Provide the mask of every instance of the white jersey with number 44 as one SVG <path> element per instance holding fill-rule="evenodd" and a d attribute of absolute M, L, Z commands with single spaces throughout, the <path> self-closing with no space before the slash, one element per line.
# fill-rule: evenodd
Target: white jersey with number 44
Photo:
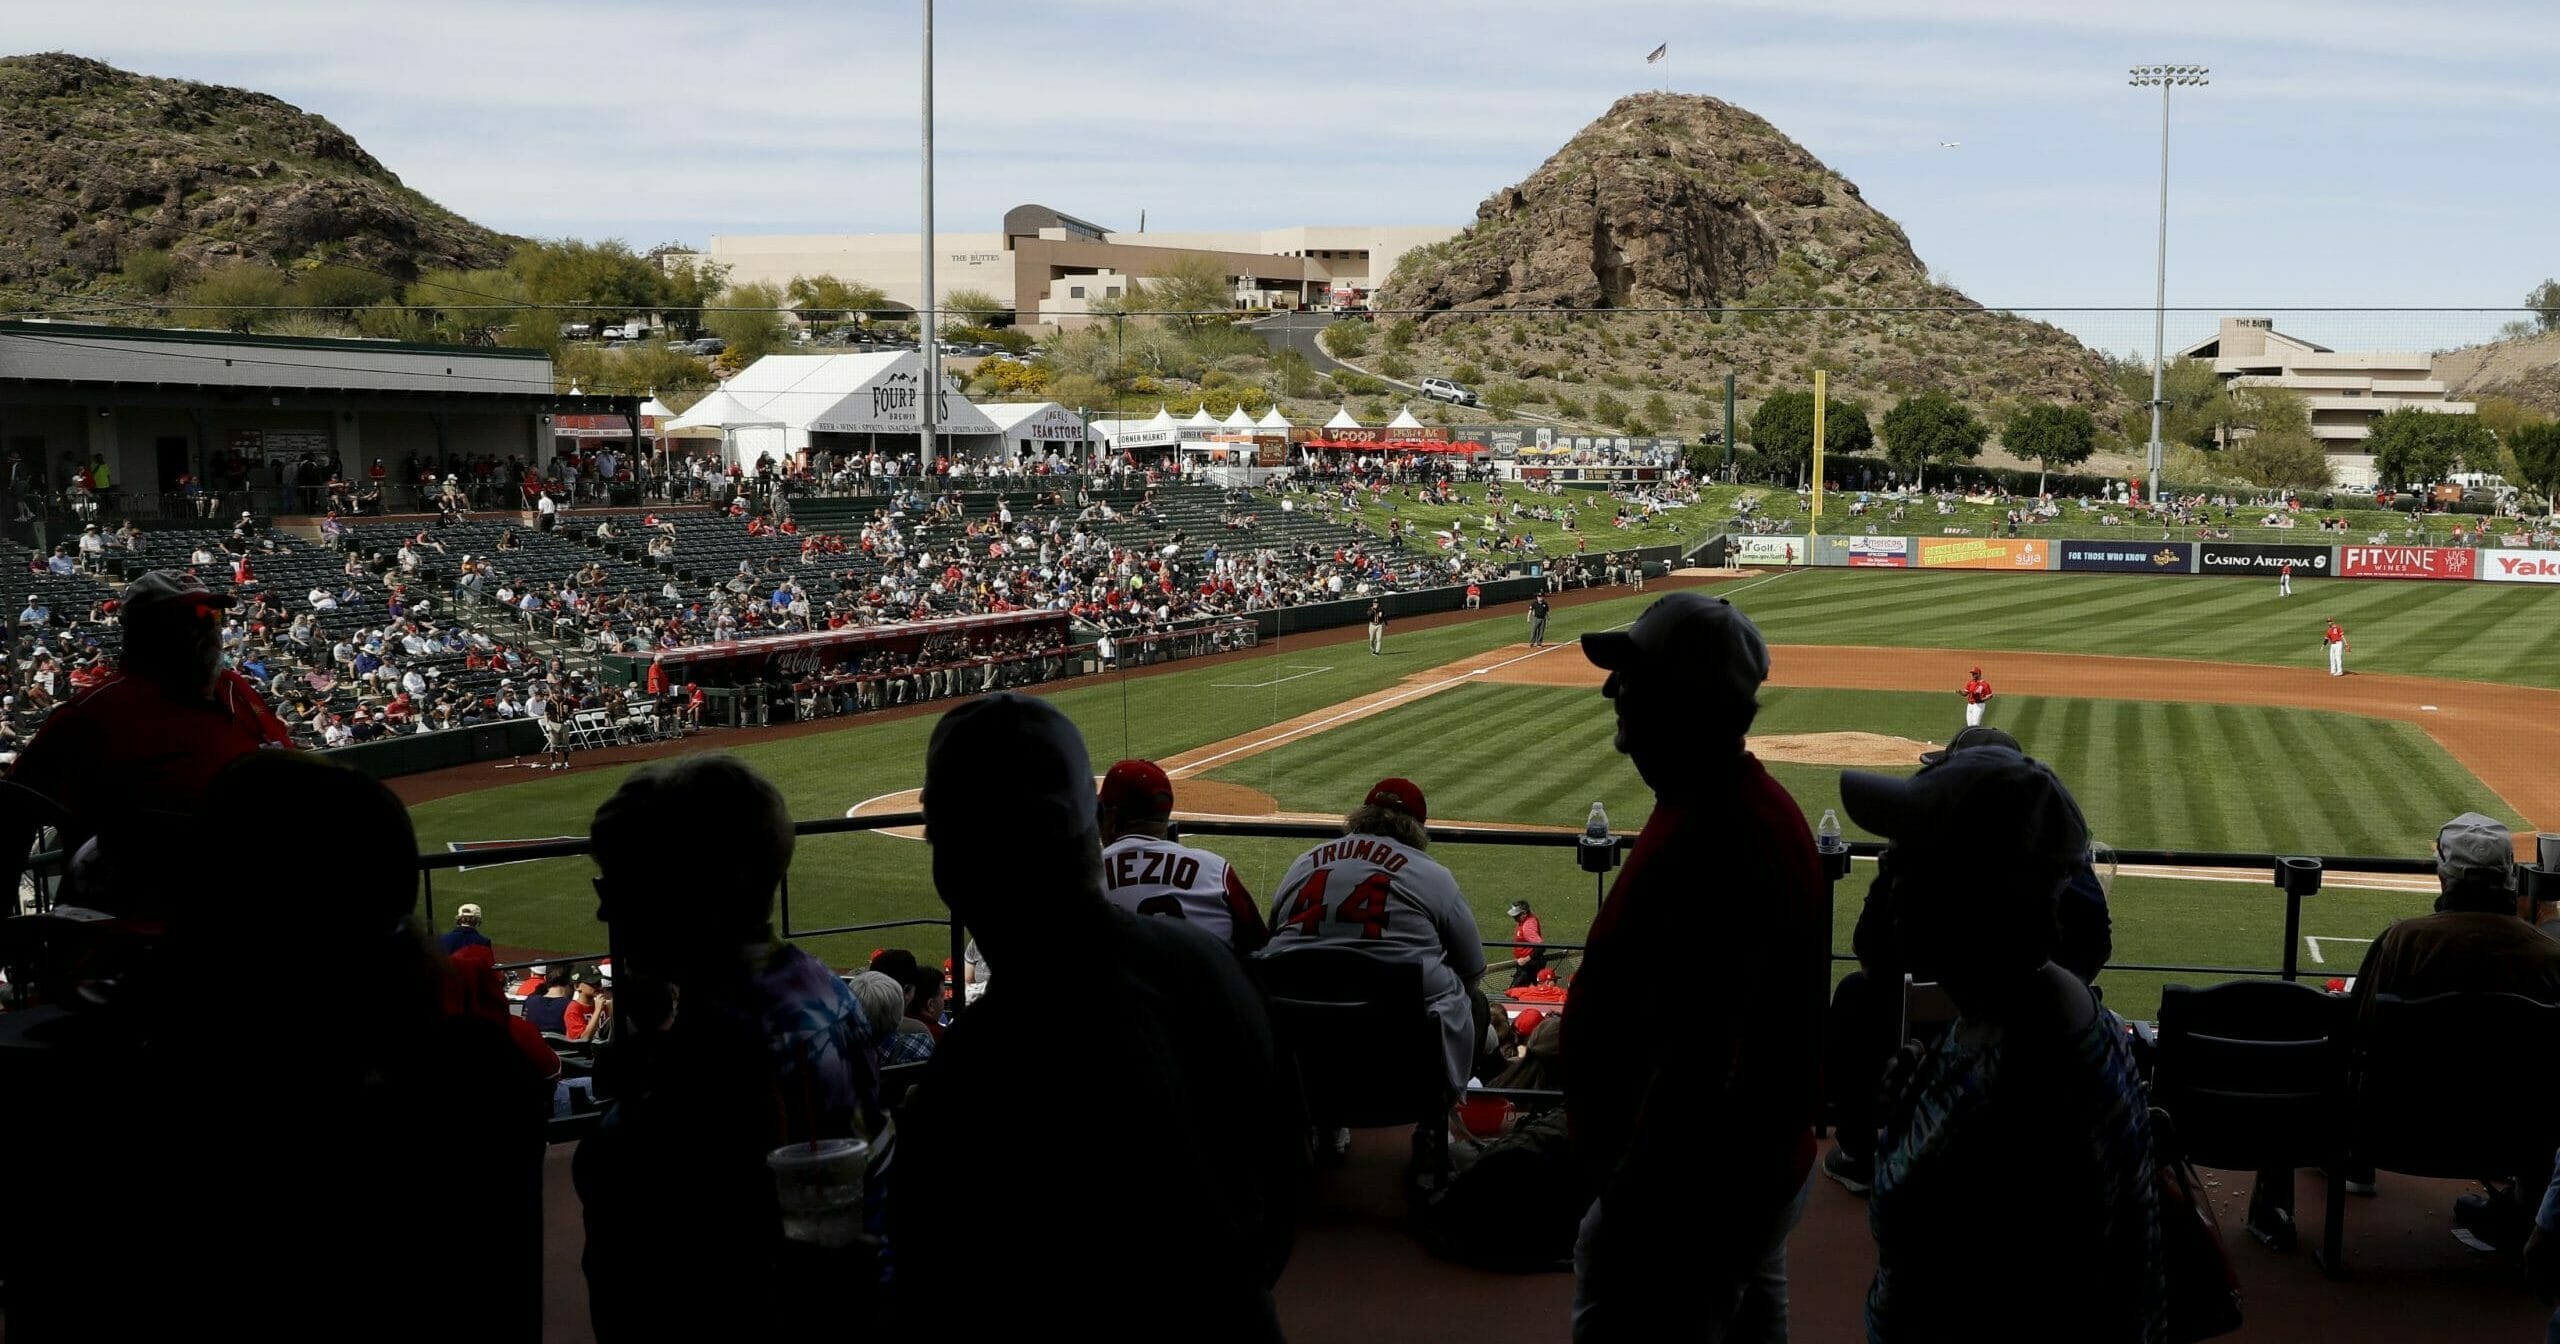
<path fill-rule="evenodd" d="M 1262 947 L 1268 938 L 1260 913 L 1233 869 L 1221 855 L 1148 836 L 1132 835 L 1116 840 L 1102 850 L 1102 866 L 1107 898 L 1115 905 L 1141 915 L 1161 915 L 1184 919 L 1248 955 Z"/>
<path fill-rule="evenodd" d="M 1473 980 L 1485 971 L 1480 935 L 1453 874 L 1427 855 L 1381 836 L 1353 835 L 1323 843 L 1299 856 L 1284 876 L 1271 908 L 1272 945 L 1267 955 L 1285 953 L 1290 947 L 1315 943 L 1351 944 L 1374 956 L 1446 968 L 1448 978 L 1430 977 L 1434 989 Z"/>

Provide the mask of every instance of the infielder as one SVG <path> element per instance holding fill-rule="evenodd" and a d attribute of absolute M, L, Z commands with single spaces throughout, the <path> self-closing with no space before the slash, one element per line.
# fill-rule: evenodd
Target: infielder
<path fill-rule="evenodd" d="M 2342 626 L 2333 618 L 2327 624 L 2322 640 L 2326 648 L 2330 676 L 2340 676 L 2344 675 L 2343 660 L 2347 645 Z"/>
<path fill-rule="evenodd" d="M 2293 562 L 2288 559 L 2281 562 L 2279 570 L 2279 598 L 2291 596 L 2292 589 Z"/>
<path fill-rule="evenodd" d="M 1465 991 L 1486 973 L 1484 953 L 1472 914 L 1452 873 L 1427 855 L 1426 806 L 1421 790 L 1408 780 L 1391 778 L 1380 781 L 1343 820 L 1344 837 L 1323 842 L 1298 857 L 1285 873 L 1270 912 L 1271 941 L 1258 957 L 1274 960 L 1302 948 L 1344 946 L 1385 961 L 1421 964 L 1431 1013 L 1443 1033 L 1448 1084 L 1453 1093 L 1465 1085 L 1472 1072 L 1478 1029 Z"/>
<path fill-rule="evenodd" d="M 1382 654 L 1387 621 L 1382 601 L 1373 599 L 1368 615 L 1367 629 L 1370 652 L 1375 656 Z"/>
<path fill-rule="evenodd" d="M 1098 790 L 1097 815 L 1104 844 L 1100 854 L 1106 897 L 1112 904 L 1140 915 L 1166 916 L 1192 923 L 1247 956 L 1259 950 L 1270 940 L 1263 918 L 1234 869 L 1220 855 L 1179 844 L 1168 838 L 1174 795 L 1169 777 L 1155 762 L 1130 758 L 1111 766 Z"/>
<path fill-rule="evenodd" d="M 1993 696 L 1993 689 L 1984 678 L 1981 667 L 1973 667 L 1970 672 L 1970 679 L 1962 686 L 1961 694 L 1965 702 L 1965 719 L 1967 727 L 1976 727 L 1982 724 L 1988 702 Z"/>
<path fill-rule="evenodd" d="M 1532 648 L 1542 647 L 1544 643 L 1550 610 L 1550 606 L 1543 593 L 1534 595 L 1528 608 L 1529 644 Z"/>

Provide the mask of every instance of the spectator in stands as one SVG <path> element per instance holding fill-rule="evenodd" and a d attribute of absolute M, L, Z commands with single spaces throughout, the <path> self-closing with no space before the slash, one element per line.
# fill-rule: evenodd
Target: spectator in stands
<path fill-rule="evenodd" d="M 1481 936 L 1453 874 L 1428 856 L 1427 803 L 1419 787 L 1399 777 L 1380 781 L 1343 820 L 1343 839 L 1323 842 L 1299 856 L 1283 876 L 1270 918 L 1273 939 L 1260 956 L 1277 959 L 1309 947 L 1344 947 L 1386 960 L 1421 964 L 1430 1011 L 1442 1030 L 1451 1099 L 1470 1080 L 1485 1021 L 1468 995 L 1486 971 Z"/>
<path fill-rule="evenodd" d="M 1915 974 L 1941 983 L 1959 1016 L 1932 1046 L 1909 1045 L 1889 1075 L 1869 1214 L 1880 1262 L 1867 1302 L 1871 1341 L 2037 1338 L 2157 1342 L 2165 1329 L 2160 1229 L 2146 1100 L 2127 1042 L 2128 1031 L 2081 978 L 2055 963 L 2056 904 L 2090 843 L 2077 803 L 2048 768 L 2002 746 L 1971 748 L 1909 779 L 1847 771 L 1840 786 L 1851 817 L 1894 843 L 1897 922 Z M 1982 1282 L 1984 1255 L 1997 1254 L 1998 1283 Z"/>
<path fill-rule="evenodd" d="M 1561 1062 L 1564 1024 L 1562 1016 L 1550 1017 L 1533 1009 L 1520 1014 L 1511 1025 L 1525 1041 L 1518 1059 L 1493 1079 L 1491 1086 L 1502 1089 L 1557 1090 L 1565 1086 Z"/>
<path fill-rule="evenodd" d="M 2512 833 L 2504 824 L 2479 813 L 2464 813 L 2443 825 L 2434 850 L 2441 891 L 2432 914 L 2392 922 L 2369 947 L 2353 986 L 2353 1006 L 2359 1022 L 2370 1015 L 2375 996 L 2388 993 L 2407 999 L 2454 992 L 2513 993 L 2542 1003 L 2560 1003 L 2560 942 L 2543 935 L 2532 922 L 2535 911 L 2519 891 Z M 2516 1176 L 2537 1179 L 2542 1173 L 2493 1173 L 2489 1195 L 2464 1195 L 2456 1202 L 2456 1235 L 2480 1250 L 2511 1250 L 2521 1242 L 2531 1223 Z"/>
<path fill-rule="evenodd" d="M 88 888 L 81 901 L 111 908 L 148 909 L 174 893 L 200 891 L 201 882 L 176 871 L 191 858 L 159 840 L 160 815 L 190 811 L 203 800 L 212 777 L 232 760 L 263 747 L 290 745 L 290 732 L 243 677 L 221 665 L 221 614 L 233 604 L 229 595 L 212 593 L 192 574 L 152 570 L 125 587 L 119 617 L 125 637 L 117 671 L 54 712 L 12 766 L 11 779 L 61 804 L 72 815 L 64 843 L 77 851 L 95 836 L 102 842 L 74 864 L 74 883 Z M 118 845 L 117 831 L 131 828 L 134 843 Z M 0 836 L 0 845 L 18 844 L 23 853 L 22 836 Z"/>
<path fill-rule="evenodd" d="M 454 927 L 439 937 L 439 948 L 449 957 L 464 947 L 490 947 L 492 942 L 481 932 L 483 914 L 481 906 L 475 903 L 463 903 L 457 908 Z"/>
<path fill-rule="evenodd" d="M 519 1000 L 530 1000 L 540 995 L 547 981 L 547 968 L 542 964 L 533 964 L 525 968 L 522 978 L 515 982 L 508 991 L 509 997 Z"/>
<path fill-rule="evenodd" d="M 1655 807 L 1596 917 L 1566 1004 L 1563 1066 L 1572 1139 L 1597 1192 L 1576 1245 L 1576 1341 L 1643 1338 L 1663 1319 L 1698 1319 L 1709 1338 L 1785 1338 L 1785 1239 L 1803 1212 L 1814 1154 L 1819 1028 L 1828 963 L 1829 897 L 1807 825 L 1794 800 L 1743 747 L 1769 667 L 1766 645 L 1752 623 L 1724 600 L 1678 591 L 1653 604 L 1627 631 L 1583 635 L 1584 655 L 1610 673 L 1602 689 L 1616 713 L 1616 743 L 1655 794 Z"/>
<path fill-rule="evenodd" d="M 1506 915 L 1514 922 L 1513 969 L 1511 988 L 1523 988 L 1538 983 L 1539 974 L 1548 965 L 1541 926 L 1531 905 L 1524 900 L 1516 900 L 1506 909 Z"/>
<path fill-rule="evenodd" d="M 1170 777 L 1152 761 L 1132 759 L 1115 763 L 1100 782 L 1098 800 L 1105 894 L 1112 904 L 1136 914 L 1169 916 L 1192 924 L 1246 957 L 1269 942 L 1269 932 L 1235 868 L 1219 855 L 1169 840 L 1174 796 Z"/>
<path fill-rule="evenodd" d="M 893 974 L 879 971 L 866 971 L 848 978 L 848 985 L 861 1004 L 873 1033 L 872 1058 L 875 1066 L 919 1062 L 930 1057 L 933 1039 L 906 1016 L 910 988 Z"/>
<path fill-rule="evenodd" d="M 1077 728 L 1049 703 L 1004 692 L 962 704 L 937 723 L 928 751 L 922 801 L 938 894 L 1008 967 L 1008 997 L 984 996 L 949 1029 L 899 1123 L 898 1183 L 888 1223 L 904 1297 L 920 1317 L 997 1283 L 1067 1320 L 1107 1320 L 1116 1338 L 1279 1340 L 1270 1292 L 1290 1249 L 1302 1139 L 1296 1104 L 1260 1000 L 1233 958 L 1175 920 L 1136 918 L 1105 899 L 1089 755 Z M 1080 1116 L 1072 1157 L 1020 1140 L 1015 1102 L 1026 1096 L 1075 1097 Z M 1075 1050 L 1058 1048 L 1056 1004 L 1070 1000 L 1102 1030 L 1082 1034 Z M 1127 1248 L 1150 1246 L 1145 1290 L 1129 1291 Z"/>
<path fill-rule="evenodd" d="M 1835 985 L 1825 1031 L 1825 1072 L 1838 1142 L 1822 1162 L 1822 1174 L 1862 1197 L 1871 1185 L 1876 1083 L 1900 1043 L 1902 978 L 1912 968 L 1899 936 L 1895 858 L 1888 854 L 1879 862 L 1853 932 L 1853 947 L 1861 965 Z M 2092 984 L 2113 949 L 2106 892 L 2087 858 L 2078 863 L 2058 904 L 2055 963 Z M 2015 737 L 1992 726 L 1961 729 L 1942 750 L 1923 753 L 1921 771 L 1933 770 L 1956 753 L 1991 745 L 2024 753 Z"/>
<path fill-rule="evenodd" d="M 641 767 L 598 809 L 592 824 L 599 918 L 612 926 L 618 997 L 616 1039 L 599 1063 L 599 1089 L 616 1099 L 574 1160 L 588 1237 L 585 1264 L 597 1339 L 744 1337 L 806 1310 L 785 1300 L 792 1293 L 821 1293 L 855 1313 L 844 1283 L 775 1272 L 786 1245 L 765 1154 L 776 1145 L 845 1136 L 876 1122 L 871 1026 L 845 983 L 808 954 L 776 939 L 770 923 L 775 892 L 789 866 L 795 835 L 782 797 L 770 782 L 733 757 L 700 753 Z M 682 836 L 722 836 L 718 846 L 686 843 Z"/>
<path fill-rule="evenodd" d="M 571 997 L 562 1012 L 565 1035 L 572 1041 L 588 1040 L 591 1027 L 606 1011 L 601 996 L 606 984 L 601 974 L 591 969 L 579 973 L 574 977 Z"/>
<path fill-rule="evenodd" d="M 527 999 L 523 1006 L 524 1016 L 546 1034 L 567 1036 L 566 1013 L 571 1000 L 573 972 L 568 966 L 557 966 L 546 972 L 539 995 Z"/>
<path fill-rule="evenodd" d="M 324 899 L 297 899 L 263 863 L 205 863 L 189 875 L 195 900 L 173 905 L 169 938 L 147 973 L 123 984 L 122 1011 L 64 1039 L 107 1046 L 94 1060 L 58 1048 L 46 1075 L 68 1089 L 12 1099 L 47 1111 L 47 1161 L 14 1167 L 11 1202 L 46 1210 L 45 1238 L 66 1249 L 64 1264 L 11 1264 L 11 1338 L 171 1339 L 205 1333 L 208 1322 L 257 1322 L 254 1332 L 315 1338 L 361 1330 L 421 1339 L 540 1337 L 540 1173 L 550 1089 L 496 1020 L 447 1013 L 447 968 L 414 922 L 417 842 L 402 805 L 385 787 L 355 771 L 291 752 L 250 752 L 216 773 L 192 822 L 162 822 L 161 843 L 197 856 L 295 818 L 295 860 L 331 877 Z M 335 1050 L 259 1049 L 235 1012 L 206 1011 L 240 986 L 239 911 L 269 910 L 258 945 L 296 966 L 325 966 L 365 990 L 361 1039 Z M 470 1293 L 415 1292 L 416 1269 L 464 1246 L 475 1260 Z M 262 1209 L 347 1207 L 352 1197 L 362 1213 L 318 1236 L 305 1220 L 259 1216 Z M 168 1099 L 186 1114 L 135 1104 L 137 1094 Z M 352 1303 L 377 1312 L 396 1302 L 397 1318 L 348 1315 Z M 315 1097 L 346 1122 L 316 1121 Z M 84 1115 L 90 1092 L 112 1103 Z M 456 1173 L 468 1173 L 468 1197 L 457 1197 Z"/>
<path fill-rule="evenodd" d="M 480 1016 L 503 1024 L 520 1053 L 544 1080 L 557 1080 L 562 1072 L 560 1058 L 538 1027 L 512 1011 L 491 947 L 485 943 L 465 946 L 448 953 L 449 973 L 446 979 L 446 1013 L 455 1016 Z"/>

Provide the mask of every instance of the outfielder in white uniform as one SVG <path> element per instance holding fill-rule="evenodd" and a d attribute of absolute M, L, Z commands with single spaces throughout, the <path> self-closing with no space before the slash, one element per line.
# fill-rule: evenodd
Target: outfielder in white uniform
<path fill-rule="evenodd" d="M 1486 972 L 1481 936 L 1453 874 L 1426 854 L 1426 806 L 1420 789 L 1407 780 L 1382 780 L 1346 820 L 1344 837 L 1322 843 L 1298 857 L 1286 872 L 1270 910 L 1271 941 L 1260 956 L 1274 959 L 1304 947 L 1347 946 L 1383 960 L 1422 964 L 1431 1013 L 1443 1030 L 1450 1088 L 1463 1088 L 1473 1071 L 1477 1034 L 1466 990 Z"/>
<path fill-rule="evenodd" d="M 1103 778 L 1098 797 L 1100 832 L 1106 839 L 1100 856 L 1105 894 L 1110 903 L 1140 915 L 1159 915 L 1184 920 L 1233 947 L 1239 955 L 1253 955 L 1270 939 L 1261 914 L 1231 865 L 1219 855 L 1167 839 L 1174 796 L 1168 775 L 1152 761 L 1133 759 L 1115 763 Z"/>

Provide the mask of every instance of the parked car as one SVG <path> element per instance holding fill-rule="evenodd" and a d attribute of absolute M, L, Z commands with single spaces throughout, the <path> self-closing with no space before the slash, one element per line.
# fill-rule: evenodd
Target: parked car
<path fill-rule="evenodd" d="M 1420 387 L 1427 398 L 1471 407 L 1478 405 L 1479 399 L 1475 392 L 1451 380 L 1437 377 L 1427 377 L 1421 380 Z"/>
<path fill-rule="evenodd" d="M 724 352 L 726 348 L 725 340 L 717 337 L 702 337 L 683 344 L 679 348 L 692 355 L 705 358 L 718 355 Z"/>

